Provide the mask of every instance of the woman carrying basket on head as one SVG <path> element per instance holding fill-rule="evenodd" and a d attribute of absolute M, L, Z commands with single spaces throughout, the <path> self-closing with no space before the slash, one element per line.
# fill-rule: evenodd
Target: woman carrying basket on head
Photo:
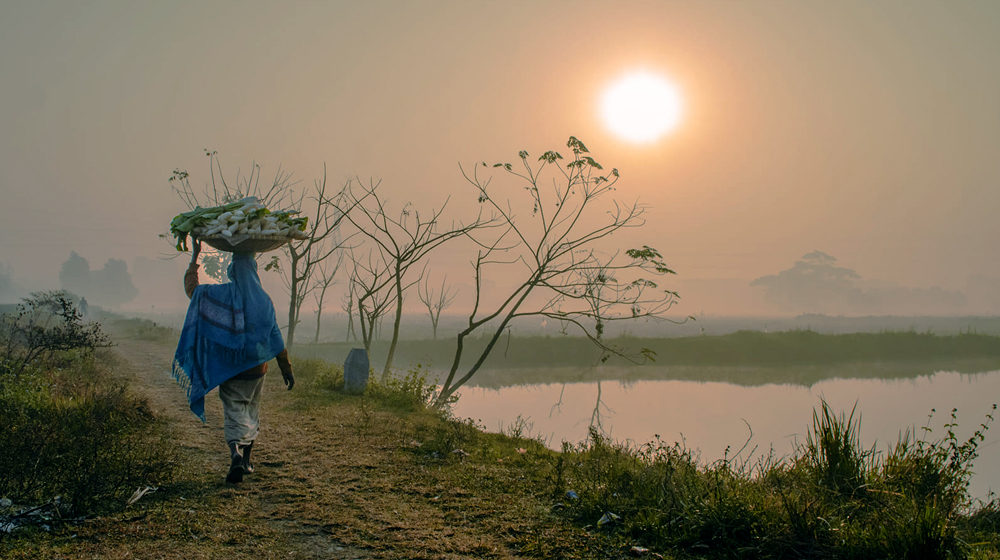
<path fill-rule="evenodd" d="M 262 288 L 253 253 L 234 253 L 228 270 L 229 282 L 215 285 L 199 285 L 197 260 L 202 244 L 195 238 L 193 245 L 192 260 L 184 277 L 185 292 L 191 299 L 173 363 L 172 375 L 187 391 L 191 411 L 205 422 L 204 396 L 217 386 L 224 410 L 224 433 L 231 457 L 231 463 L 226 479 L 228 483 L 238 483 L 253 470 L 250 455 L 259 432 L 259 415 L 263 382 L 267 369 L 267 362 L 276 358 L 285 383 L 290 391 L 295 383 L 271 299 Z"/>

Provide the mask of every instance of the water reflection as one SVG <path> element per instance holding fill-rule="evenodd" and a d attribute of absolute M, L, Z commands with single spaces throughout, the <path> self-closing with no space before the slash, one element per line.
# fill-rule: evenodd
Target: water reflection
<path fill-rule="evenodd" d="M 722 458 L 729 448 L 729 457 L 752 436 L 748 449 L 756 448 L 757 455 L 772 448 L 778 456 L 789 455 L 804 438 L 821 396 L 837 411 L 850 412 L 856 401 L 861 417 L 861 437 L 863 444 L 883 450 L 897 439 L 901 430 L 929 426 L 935 439 L 942 437 L 952 408 L 958 408 L 958 438 L 969 438 L 1000 397 L 1000 371 L 975 374 L 942 371 L 932 375 L 901 379 L 829 379 L 810 386 L 783 384 L 744 386 L 727 383 L 672 380 L 612 381 L 524 385 L 496 389 L 465 387 L 455 409 L 456 416 L 478 419 L 487 429 L 496 430 L 520 416 L 532 425 L 531 434 L 545 437 L 550 447 L 558 450 L 562 441 L 581 442 L 591 425 L 618 440 L 628 439 L 642 444 L 658 434 L 667 442 L 682 441 L 690 448 L 700 450 L 700 461 L 709 462 Z M 985 497 L 991 488 L 1000 489 L 1000 425 L 993 426 L 981 446 L 970 490 L 975 497 Z"/>

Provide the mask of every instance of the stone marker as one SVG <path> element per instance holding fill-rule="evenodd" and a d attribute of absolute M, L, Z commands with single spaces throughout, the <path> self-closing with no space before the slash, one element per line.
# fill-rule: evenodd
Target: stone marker
<path fill-rule="evenodd" d="M 346 393 L 353 394 L 363 394 L 366 387 L 369 375 L 369 360 L 366 350 L 362 348 L 354 348 L 350 352 L 344 364 L 344 388 Z"/>

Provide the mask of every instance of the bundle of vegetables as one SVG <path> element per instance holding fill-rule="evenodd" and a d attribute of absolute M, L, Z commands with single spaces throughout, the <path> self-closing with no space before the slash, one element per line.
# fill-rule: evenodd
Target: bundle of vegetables
<path fill-rule="evenodd" d="M 307 226 L 308 217 L 295 217 L 299 211 L 283 211 L 271 212 L 252 196 L 239 201 L 220 206 L 205 208 L 197 207 L 193 210 L 176 216 L 171 223 L 170 230 L 175 238 L 177 251 L 188 251 L 187 238 L 189 234 L 199 238 L 220 235 L 226 237 L 237 235 L 266 235 L 302 239 Z"/>

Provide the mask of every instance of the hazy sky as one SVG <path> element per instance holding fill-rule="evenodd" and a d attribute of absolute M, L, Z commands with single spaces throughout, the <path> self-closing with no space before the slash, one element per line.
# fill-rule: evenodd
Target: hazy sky
<path fill-rule="evenodd" d="M 38 2 L 17 0 L 0 3 L 0 260 L 13 267 L 16 279 L 53 281 L 72 249 L 98 268 L 109 258 L 155 257 L 167 247 L 157 236 L 183 208 L 166 181 L 175 167 L 189 170 L 197 187 L 209 180 L 204 148 L 216 149 L 228 174 L 257 161 L 267 178 L 280 166 L 307 184 L 320 177 L 325 162 L 331 179 L 379 177 L 395 199 L 412 198 L 429 205 L 451 194 L 457 209 L 472 208 L 473 196 L 459 174 L 458 163 L 514 160 L 518 150 L 564 149 L 569 134 L 584 140 L 599 163 L 620 168 L 619 196 L 651 204 L 650 223 L 629 238 L 658 248 L 683 278 L 753 278 L 783 270 L 808 251 L 822 250 L 865 277 L 919 287 L 963 288 L 968 275 L 1000 275 L 994 248 L 1000 236 L 1000 1 L 797 2 L 793 1 L 505 2 L 446 1 L 406 2 Z M 658 143 L 637 147 L 614 138 L 597 118 L 599 94 L 615 78 L 637 67 L 664 73 L 679 87 L 685 106 L 681 127 Z"/>

